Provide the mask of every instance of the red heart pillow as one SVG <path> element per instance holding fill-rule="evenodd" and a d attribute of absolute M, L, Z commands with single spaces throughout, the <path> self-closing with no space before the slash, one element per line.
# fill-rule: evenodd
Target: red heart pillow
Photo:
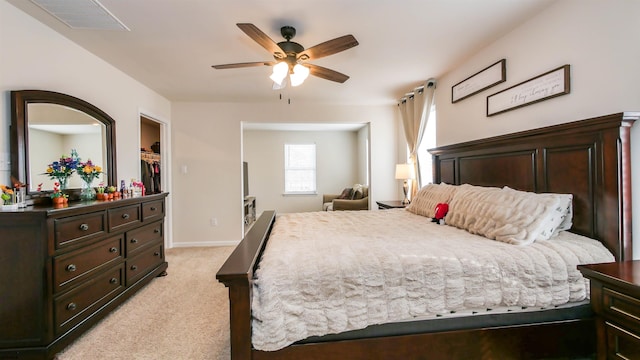
<path fill-rule="evenodd" d="M 443 219 L 446 215 L 448 211 L 449 207 L 447 203 L 440 203 L 436 205 L 435 210 L 435 214 L 434 218 L 437 220 Z"/>

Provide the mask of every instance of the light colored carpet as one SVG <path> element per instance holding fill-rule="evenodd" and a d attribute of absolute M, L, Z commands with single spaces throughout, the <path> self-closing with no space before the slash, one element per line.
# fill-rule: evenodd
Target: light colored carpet
<path fill-rule="evenodd" d="M 165 255 L 169 265 L 168 276 L 156 278 L 149 284 L 60 353 L 55 358 L 59 360 L 112 359 L 134 359 L 138 360 L 151 359 L 229 359 L 229 325 L 228 290 L 214 278 L 216 273 L 233 249 L 233 247 L 208 247 L 206 248 L 177 248 L 167 250 Z"/>

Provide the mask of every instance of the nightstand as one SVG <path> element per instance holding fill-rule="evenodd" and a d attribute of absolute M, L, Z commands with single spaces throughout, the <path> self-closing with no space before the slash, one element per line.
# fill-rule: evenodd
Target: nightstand
<path fill-rule="evenodd" d="M 618 263 L 608 263 L 577 266 L 583 275 L 590 280 L 591 294 L 591 305 L 597 316 L 596 320 L 598 347 L 598 359 L 640 359 L 640 261 L 627 261 Z"/>
<path fill-rule="evenodd" d="M 401 200 L 391 200 L 389 201 L 376 201 L 377 205 L 378 205 L 378 209 L 385 209 L 400 208 L 404 208 L 409 204 L 403 204 Z"/>

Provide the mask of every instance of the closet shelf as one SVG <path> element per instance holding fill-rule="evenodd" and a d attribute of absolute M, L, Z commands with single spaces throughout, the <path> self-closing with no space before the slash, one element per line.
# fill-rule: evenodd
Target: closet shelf
<path fill-rule="evenodd" d="M 141 151 L 141 159 L 146 161 L 149 162 L 160 162 L 161 158 L 161 155 L 157 153 L 149 152 L 145 151 Z"/>

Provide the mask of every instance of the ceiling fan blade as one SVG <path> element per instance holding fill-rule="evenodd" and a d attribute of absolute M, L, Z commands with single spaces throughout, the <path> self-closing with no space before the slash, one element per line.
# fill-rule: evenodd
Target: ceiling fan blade
<path fill-rule="evenodd" d="M 349 76 L 333 70 L 316 65 L 310 64 L 305 64 L 310 70 L 310 74 L 324 79 L 340 83 L 344 83 L 345 81 L 349 79 Z"/>
<path fill-rule="evenodd" d="M 265 66 L 271 66 L 275 64 L 275 62 L 273 61 L 266 61 L 262 62 L 256 62 L 238 63 L 226 64 L 216 65 L 212 65 L 213 68 L 218 69 L 225 69 L 242 68 L 246 67 Z"/>
<path fill-rule="evenodd" d="M 249 23 L 239 23 L 235 24 L 252 39 L 259 44 L 268 51 L 273 54 L 276 58 L 281 59 L 286 57 L 285 52 L 280 48 L 276 42 L 254 25 Z"/>
<path fill-rule="evenodd" d="M 327 41 L 302 51 L 298 57 L 298 59 L 303 60 L 313 60 L 334 54 L 348 49 L 356 46 L 359 44 L 353 35 L 344 35 L 344 36 Z"/>

